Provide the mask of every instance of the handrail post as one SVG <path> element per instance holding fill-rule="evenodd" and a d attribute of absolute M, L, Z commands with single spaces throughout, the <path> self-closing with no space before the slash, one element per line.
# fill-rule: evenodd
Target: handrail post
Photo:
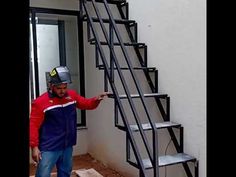
<path fill-rule="evenodd" d="M 153 168 L 154 172 L 152 173 L 154 173 L 154 177 L 159 177 L 159 160 L 158 156 L 159 158 L 158 151 L 158 134 L 157 129 L 154 129 L 153 134 L 153 157 L 154 155 L 153 160 Z"/>
<path fill-rule="evenodd" d="M 114 82 L 114 61 L 112 53 L 112 51 L 113 49 L 114 51 L 114 39 L 113 30 L 113 26 L 111 22 L 109 24 L 109 42 L 112 50 L 111 50 L 110 51 L 110 68 L 111 82 Z"/>

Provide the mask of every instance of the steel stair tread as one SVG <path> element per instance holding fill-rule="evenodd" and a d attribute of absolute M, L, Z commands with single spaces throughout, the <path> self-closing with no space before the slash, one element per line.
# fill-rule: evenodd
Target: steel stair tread
<path fill-rule="evenodd" d="M 181 163 L 192 161 L 196 161 L 196 158 L 187 154 L 183 153 L 176 153 L 178 154 L 171 155 L 167 155 L 159 156 L 159 167 L 167 166 Z M 145 169 L 149 169 L 152 168 L 152 165 L 150 160 L 148 159 L 143 159 L 143 161 Z"/>
<path fill-rule="evenodd" d="M 153 93 L 147 93 L 142 96 L 147 97 L 154 97 L 163 98 L 167 97 L 167 94 Z M 138 94 L 131 94 L 131 96 L 130 94 L 131 98 L 140 98 L 140 95 Z M 122 99 L 128 98 L 127 95 L 119 95 L 119 98 Z M 110 98 L 114 98 L 114 94 L 108 94 L 107 96 Z"/>
<path fill-rule="evenodd" d="M 135 20 L 131 20 L 121 19 L 114 19 L 115 23 L 118 24 L 124 24 L 135 23 Z M 109 23 L 111 21 L 109 19 L 103 18 L 102 17 L 102 21 L 105 23 Z M 93 22 L 99 22 L 99 19 L 95 17 L 92 17 Z"/>
<path fill-rule="evenodd" d="M 158 123 L 155 123 L 155 127 L 158 129 L 161 129 L 171 127 L 179 127 L 182 125 L 180 124 L 168 121 L 164 122 Z M 142 124 L 143 130 L 151 130 L 152 128 L 151 129 L 151 124 L 149 123 L 144 123 L 146 124 Z M 139 131 L 138 125 L 136 124 L 132 125 L 130 125 L 131 130 L 134 131 Z"/>

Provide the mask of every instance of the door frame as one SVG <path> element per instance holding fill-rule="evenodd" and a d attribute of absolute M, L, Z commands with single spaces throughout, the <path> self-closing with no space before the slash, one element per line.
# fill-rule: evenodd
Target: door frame
<path fill-rule="evenodd" d="M 29 11 L 31 15 L 32 27 L 33 52 L 34 58 L 34 70 L 35 90 L 35 96 L 38 97 L 39 95 L 39 77 L 38 64 L 37 59 L 38 61 L 37 51 L 36 20 L 36 13 L 56 14 L 61 15 L 69 15 L 76 16 L 77 18 L 78 37 L 79 63 L 80 86 L 80 95 L 85 97 L 85 80 L 84 59 L 84 51 L 83 30 L 83 20 L 80 15 L 80 11 L 72 10 L 56 9 L 46 8 L 34 7 L 30 7 Z M 86 110 L 81 110 L 81 122 L 77 123 L 77 127 L 82 127 L 86 126 Z M 65 51 L 60 51 L 60 63 L 65 66 Z M 66 48 L 63 44 L 63 42 L 59 42 L 59 46 L 62 50 Z"/>

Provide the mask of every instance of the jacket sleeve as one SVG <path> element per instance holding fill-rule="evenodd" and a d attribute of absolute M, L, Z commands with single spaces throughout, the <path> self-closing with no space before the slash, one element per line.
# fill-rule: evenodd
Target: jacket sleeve
<path fill-rule="evenodd" d="M 29 126 L 30 135 L 29 133 L 30 147 L 32 148 L 36 146 L 38 146 L 39 142 L 39 129 L 43 121 L 44 115 L 43 111 L 40 107 L 38 103 L 35 101 L 34 100 L 31 106 L 31 110 L 29 122 Z"/>
<path fill-rule="evenodd" d="M 87 98 L 84 97 L 79 95 L 79 94 L 76 95 L 77 107 L 82 110 L 88 109 L 86 110 L 91 110 L 97 108 L 98 104 L 99 106 L 100 100 L 97 99 L 97 97 Z"/>

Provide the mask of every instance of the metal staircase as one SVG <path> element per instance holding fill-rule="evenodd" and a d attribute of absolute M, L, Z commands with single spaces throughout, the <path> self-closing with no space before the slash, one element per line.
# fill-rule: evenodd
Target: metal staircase
<path fill-rule="evenodd" d="M 183 152 L 183 128 L 180 124 L 170 121 L 170 98 L 167 94 L 158 92 L 158 70 L 154 67 L 147 67 L 147 46 L 143 43 L 139 43 L 137 37 L 137 23 L 133 20 L 129 20 L 128 3 L 124 0 L 80 0 L 80 17 L 87 25 L 88 42 L 95 47 L 96 68 L 104 71 L 104 90 L 113 93 L 108 96 L 114 100 L 114 108 L 115 126 L 121 130 L 126 132 L 126 154 L 127 162 L 133 166 L 139 169 L 139 177 L 145 177 L 150 176 L 151 169 L 151 177 L 160 177 L 159 169 L 166 166 L 178 164 L 182 164 L 187 177 L 198 177 L 198 160 L 194 157 Z M 160 154 L 159 146 L 159 130 L 166 129 L 176 150 L 176 154 Z M 156 105 L 162 118 L 161 122 L 156 119 L 157 115 L 155 116 L 151 115 L 150 106 L 148 99 L 152 99 Z M 142 72 L 145 78 L 146 84 L 141 81 L 140 76 L 137 72 Z M 113 13 L 115 12 L 114 5 L 121 18 L 115 19 Z M 129 42 L 125 41 L 123 35 L 122 29 L 125 29 Z M 193 170 L 188 164 L 193 163 Z M 130 53 L 130 47 L 134 51 Z M 148 89 L 148 93 L 143 93 L 147 91 Z M 148 88 L 144 87 L 145 84 Z"/>

